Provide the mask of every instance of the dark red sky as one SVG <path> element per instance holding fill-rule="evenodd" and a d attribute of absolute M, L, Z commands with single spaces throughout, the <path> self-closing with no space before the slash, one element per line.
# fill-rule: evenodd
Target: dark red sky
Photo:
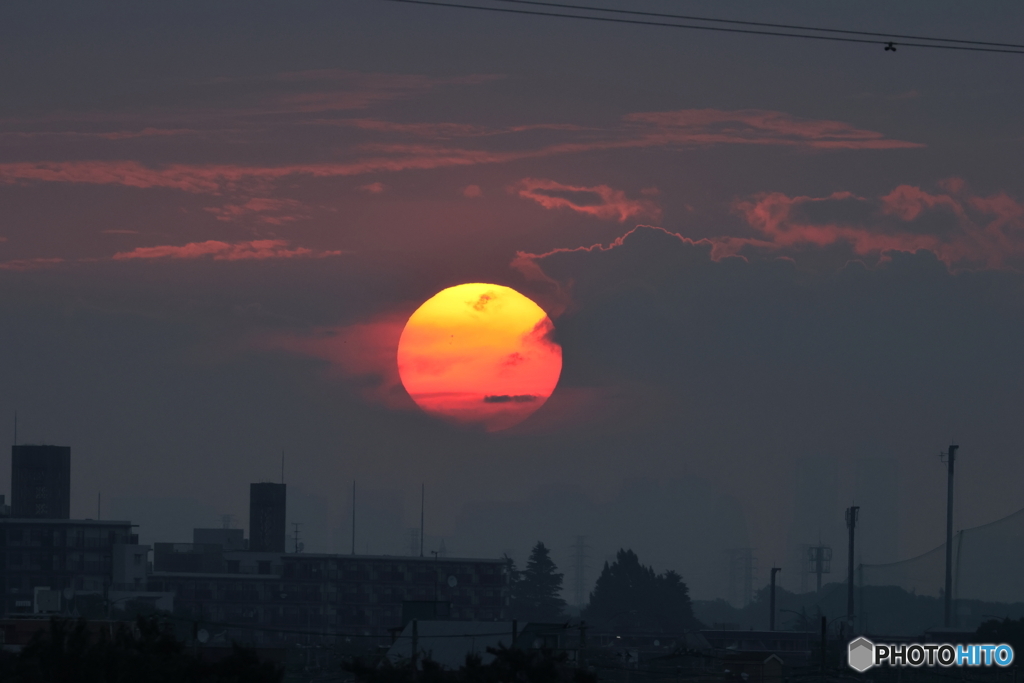
<path fill-rule="evenodd" d="M 963 446 L 957 526 L 984 523 L 1024 506 L 1017 484 L 1024 472 L 1024 277 L 1022 56 L 829 43 L 601 24 L 352 0 L 328 3 L 188 3 L 105 12 L 78 5 L 0 9 L 0 415 L 20 414 L 20 438 L 73 447 L 73 514 L 92 517 L 102 489 L 106 515 L 133 516 L 147 540 L 187 540 L 192 525 L 217 525 L 223 513 L 245 525 L 248 482 L 276 476 L 285 449 L 293 519 L 304 522 L 311 550 L 347 549 L 349 485 L 354 476 L 367 491 L 361 552 L 402 553 L 417 516 L 419 482 L 428 485 L 429 541 L 467 555 L 517 554 L 543 539 L 565 565 L 574 535 L 588 534 L 595 563 L 627 545 L 658 569 L 677 568 L 701 597 L 723 592 L 716 568 L 726 547 L 754 546 L 762 566 L 792 563 L 796 545 L 822 538 L 841 547 L 842 507 L 863 504 L 864 561 L 889 561 L 935 546 L 943 537 L 944 472 L 935 455 L 954 437 Z M 562 382 L 547 405 L 511 433 L 464 433 L 424 417 L 395 384 L 394 345 L 406 315 L 441 288 L 474 280 L 509 285 L 538 300 L 555 321 L 565 360 Z M 734 18 L 1014 42 L 1024 10 L 1011 3 L 721 3 L 645 0 L 629 7 Z"/>

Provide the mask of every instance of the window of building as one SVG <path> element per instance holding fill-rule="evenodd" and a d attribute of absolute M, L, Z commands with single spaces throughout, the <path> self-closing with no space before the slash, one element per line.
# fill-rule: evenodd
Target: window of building
<path fill-rule="evenodd" d="M 267 575 L 271 573 L 271 561 L 258 561 L 258 573 L 260 574 Z"/>
<path fill-rule="evenodd" d="M 134 565 L 139 568 L 142 564 L 142 555 L 140 554 L 135 554 L 133 559 L 134 561 Z"/>

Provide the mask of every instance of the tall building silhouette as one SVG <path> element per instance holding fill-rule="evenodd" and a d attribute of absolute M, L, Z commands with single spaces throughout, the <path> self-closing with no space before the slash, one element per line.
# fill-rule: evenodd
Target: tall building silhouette
<path fill-rule="evenodd" d="M 70 447 L 46 445 L 13 445 L 12 450 L 12 468 L 11 487 L 12 491 L 11 514 L 13 518 L 70 519 Z"/>
<path fill-rule="evenodd" d="M 249 551 L 285 553 L 286 531 L 286 484 L 264 483 L 250 483 L 250 511 L 249 530 L 250 536 Z"/>

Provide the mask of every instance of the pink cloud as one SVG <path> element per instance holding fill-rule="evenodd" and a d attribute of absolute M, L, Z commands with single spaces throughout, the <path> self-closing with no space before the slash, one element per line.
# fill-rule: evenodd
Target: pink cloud
<path fill-rule="evenodd" d="M 605 131 L 587 131 L 587 138 L 538 147 L 503 150 L 470 149 L 432 144 L 364 144 L 356 151 L 363 155 L 345 162 L 266 166 L 173 164 L 154 168 L 132 161 L 43 161 L 0 164 L 0 183 L 57 182 L 114 185 L 141 188 L 167 188 L 196 193 L 220 194 L 244 186 L 263 187 L 289 176 L 334 177 L 503 163 L 527 159 L 601 151 L 655 147 L 685 147 L 729 144 L 783 145 L 819 150 L 842 149 L 891 149 L 921 147 L 918 143 L 887 139 L 880 133 L 859 129 L 843 122 L 799 119 L 783 113 L 760 111 L 683 110 L 671 112 L 638 113 L 625 116 L 622 125 Z M 437 136 L 442 125 L 451 133 L 472 131 L 459 124 L 390 124 L 362 122 L 357 125 L 376 126 L 384 132 L 396 132 L 403 126 L 425 125 L 421 133 Z M 551 127 L 573 135 L 578 127 L 553 124 L 508 128 L 512 132 Z"/>
<path fill-rule="evenodd" d="M 629 200 L 623 191 L 616 190 L 606 185 L 599 185 L 590 187 L 566 185 L 552 180 L 525 178 L 509 187 L 510 191 L 535 202 L 548 209 L 567 209 L 580 213 L 602 219 L 613 219 L 622 222 L 634 217 L 643 216 L 659 217 L 661 212 L 659 208 L 649 200 Z M 564 195 L 577 196 L 577 202 Z"/>
<path fill-rule="evenodd" d="M 33 270 L 59 264 L 64 263 L 66 259 L 54 257 L 52 258 L 42 258 L 18 259 L 4 262 L 0 262 L 0 270 L 19 271 L 24 271 Z"/>
<path fill-rule="evenodd" d="M 217 220 L 228 222 L 255 215 L 257 221 L 268 224 L 279 225 L 308 217 L 302 210 L 303 206 L 299 201 L 288 199 L 278 199 L 257 197 L 238 204 L 228 204 L 218 207 L 208 207 L 204 210 L 216 216 Z"/>
<path fill-rule="evenodd" d="M 945 187 L 958 189 L 962 196 L 930 193 L 916 186 L 900 185 L 888 194 L 874 200 L 857 197 L 847 192 L 838 192 L 825 197 L 787 196 L 780 193 L 763 194 L 736 204 L 736 210 L 745 217 L 750 226 L 763 235 L 764 246 L 775 249 L 807 245 L 821 247 L 839 243 L 848 244 L 857 255 L 883 255 L 888 251 L 930 250 L 947 265 L 991 268 L 1024 267 L 1024 206 L 1004 193 L 983 197 L 966 192 L 964 183 L 955 179 L 944 181 Z M 821 205 L 852 200 L 873 210 L 874 218 L 842 221 L 813 221 L 801 216 L 798 209 L 814 204 Z M 926 231 L 916 222 L 936 212 L 946 212 L 953 220 L 952 226 L 939 231 Z"/>
<path fill-rule="evenodd" d="M 202 167 L 174 165 L 158 169 L 149 168 L 133 161 L 74 161 L 70 162 L 21 162 L 0 164 L 0 183 L 10 184 L 29 181 L 77 183 L 108 185 L 119 185 L 138 188 L 166 188 L 194 192 L 216 193 L 219 188 L 216 173 Z"/>
<path fill-rule="evenodd" d="M 413 74 L 366 73 L 336 69 L 328 69 L 286 73 L 263 79 L 267 82 L 294 83 L 320 83 L 320 89 L 304 92 L 287 92 L 273 94 L 264 101 L 263 108 L 278 113 L 312 113 L 364 109 L 381 102 L 404 99 L 446 86 L 474 86 L 500 80 L 503 76 L 486 74 L 474 74 L 465 76 L 442 78 Z"/>
<path fill-rule="evenodd" d="M 386 187 L 383 183 L 379 182 L 376 182 L 364 185 L 363 185 L 358 188 L 360 190 L 372 194 L 380 194 L 385 191 Z"/>
<path fill-rule="evenodd" d="M 305 334 L 279 334 L 260 337 L 254 341 L 254 345 L 265 350 L 281 350 L 327 361 L 329 374 L 340 377 L 359 379 L 358 386 L 364 400 L 396 409 L 418 410 L 401 384 L 396 359 L 399 340 L 411 310 L 382 315 L 366 321 L 344 326 L 322 327 Z"/>
<path fill-rule="evenodd" d="M 897 216 L 905 221 L 913 221 L 925 211 L 939 207 L 945 207 L 960 216 L 964 216 L 962 206 L 950 196 L 929 194 L 917 187 L 905 185 L 900 185 L 887 195 L 881 198 L 883 212 L 889 214 Z"/>
<path fill-rule="evenodd" d="M 627 122 L 648 130 L 649 140 L 660 139 L 667 144 L 705 145 L 716 144 L 747 144 L 800 146 L 816 149 L 891 149 L 924 147 L 918 143 L 887 139 L 882 133 L 861 129 L 841 121 L 802 119 L 782 112 L 759 110 L 744 110 L 728 111 L 712 109 L 691 109 L 665 112 L 632 113 L 623 118 Z"/>
<path fill-rule="evenodd" d="M 1024 269 L 1024 204 L 1003 193 L 979 197 L 966 191 L 964 182 L 944 181 L 945 186 L 960 188 L 962 196 L 929 193 L 917 187 L 901 185 L 888 194 L 874 199 L 861 197 L 849 192 L 836 192 L 823 197 L 790 196 L 780 193 L 764 193 L 736 203 L 735 208 L 756 235 L 723 235 L 694 240 L 658 227 L 640 226 L 649 229 L 659 230 L 688 244 L 704 246 L 713 261 L 736 256 L 747 257 L 768 254 L 775 258 L 792 256 L 802 251 L 845 245 L 856 255 L 885 259 L 890 251 L 930 251 L 951 268 Z M 619 247 L 636 229 L 609 243 L 573 248 L 558 248 L 542 254 L 519 252 L 510 265 L 528 280 L 546 287 L 550 295 L 563 309 L 570 301 L 566 286 L 548 275 L 542 265 L 544 259 L 562 253 L 607 251 Z M 952 226 L 945 222 L 941 230 L 927 230 L 928 223 L 920 223 L 936 212 L 945 212 L 952 220 Z M 833 215 L 829 220 L 811 219 L 816 215 Z"/>
<path fill-rule="evenodd" d="M 192 135 L 201 135 L 219 131 L 207 131 L 188 128 L 166 128 L 146 127 L 138 130 L 122 130 L 98 132 L 80 131 L 8 131 L 0 132 L 0 139 L 7 138 L 29 139 L 53 137 L 66 138 L 100 139 L 113 141 L 151 137 L 166 137 Z"/>
<path fill-rule="evenodd" d="M 467 198 L 477 198 L 483 195 L 482 190 L 479 185 L 472 184 L 467 186 L 462 189 L 462 195 Z"/>
<path fill-rule="evenodd" d="M 193 259 L 210 257 L 214 260 L 232 261 L 245 260 L 260 260 L 282 258 L 320 258 L 340 255 L 342 251 L 317 251 L 302 247 L 289 249 L 287 240 L 256 240 L 233 243 L 211 240 L 203 242 L 195 242 L 182 245 L 166 245 L 151 247 L 140 247 L 128 252 L 118 252 L 111 259 L 116 260 L 147 259 Z"/>
<path fill-rule="evenodd" d="M 321 125 L 346 126 L 379 133 L 387 133 L 439 139 L 460 137 L 465 138 L 494 136 L 545 130 L 558 131 L 579 131 L 588 129 L 574 124 L 530 124 L 495 128 L 474 124 L 451 122 L 427 122 L 405 123 L 374 119 L 319 119 L 308 123 Z"/>

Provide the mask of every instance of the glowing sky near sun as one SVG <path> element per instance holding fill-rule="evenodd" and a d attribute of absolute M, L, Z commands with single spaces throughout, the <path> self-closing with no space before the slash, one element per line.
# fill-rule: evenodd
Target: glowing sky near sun
<path fill-rule="evenodd" d="M 426 412 L 451 422 L 479 427 L 492 432 L 510 427 L 522 421 L 539 408 L 552 393 L 559 379 L 562 361 L 561 347 L 550 338 L 555 327 L 544 311 L 531 300 L 511 288 L 493 284 L 471 283 L 445 289 L 422 304 L 408 320 L 399 343 L 397 358 L 401 380 L 413 400 Z"/>

